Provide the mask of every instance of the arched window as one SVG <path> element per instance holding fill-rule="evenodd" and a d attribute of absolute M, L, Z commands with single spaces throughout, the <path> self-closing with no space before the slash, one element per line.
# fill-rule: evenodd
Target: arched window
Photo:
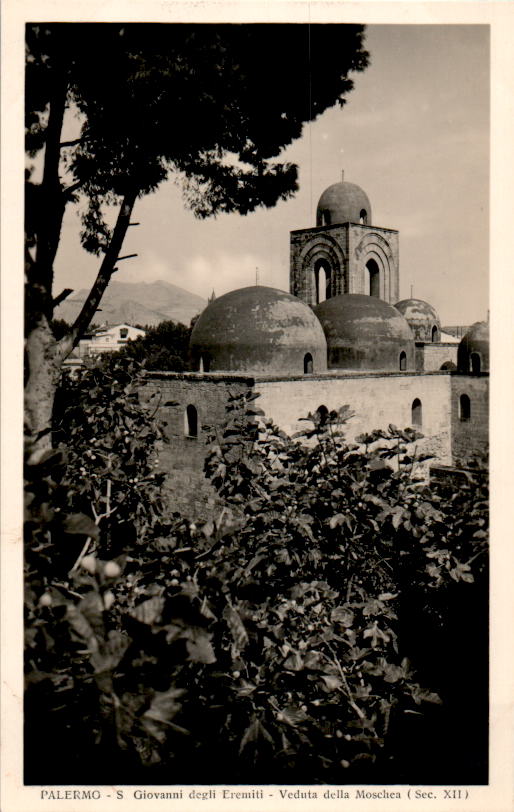
<path fill-rule="evenodd" d="M 378 298 L 380 297 L 380 275 L 379 268 L 375 260 L 371 259 L 366 264 L 367 273 L 366 286 L 368 295 Z"/>
<path fill-rule="evenodd" d="M 201 355 L 200 358 L 199 367 L 199 371 L 202 372 L 208 372 L 210 369 L 210 358 L 206 355 Z"/>
<path fill-rule="evenodd" d="M 187 437 L 196 438 L 198 435 L 198 416 L 196 407 L 191 404 L 187 406 L 185 413 L 185 433 Z"/>
<path fill-rule="evenodd" d="M 446 361 L 441 365 L 440 370 L 448 371 L 455 370 L 457 369 L 456 364 L 451 361 Z"/>
<path fill-rule="evenodd" d="M 313 372 L 313 359 L 311 354 L 307 353 L 304 357 L 304 374 L 309 374 Z"/>
<path fill-rule="evenodd" d="M 327 210 L 323 210 L 322 213 L 322 225 L 328 226 L 332 225 L 331 224 L 330 212 Z"/>
<path fill-rule="evenodd" d="M 318 304 L 331 297 L 331 269 L 324 261 L 318 261 L 316 264 L 314 273 L 315 277 L 316 295 L 316 303 Z"/>
<path fill-rule="evenodd" d="M 412 418 L 411 420 L 412 426 L 421 427 L 422 425 L 422 404 L 419 398 L 417 398 L 412 402 L 411 413 Z"/>
<path fill-rule="evenodd" d="M 399 365 L 400 371 L 406 371 L 407 367 L 407 358 L 406 354 L 403 350 L 400 354 L 399 361 Z"/>
<path fill-rule="evenodd" d="M 360 212 L 359 219 L 359 223 L 367 225 L 367 211 L 363 208 Z"/>
<path fill-rule="evenodd" d="M 479 353 L 473 352 L 470 357 L 471 372 L 474 374 L 480 374 L 481 370 L 481 358 Z"/>
<path fill-rule="evenodd" d="M 459 401 L 459 419 L 462 421 L 469 421 L 471 418 L 471 404 L 469 396 L 466 394 L 461 394 Z"/>
<path fill-rule="evenodd" d="M 437 326 L 435 324 L 432 328 L 431 335 L 431 339 L 433 343 L 436 342 L 437 342 L 438 334 Z"/>

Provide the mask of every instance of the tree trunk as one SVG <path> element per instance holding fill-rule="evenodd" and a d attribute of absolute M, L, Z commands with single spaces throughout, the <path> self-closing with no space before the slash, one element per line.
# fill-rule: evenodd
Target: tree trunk
<path fill-rule="evenodd" d="M 62 361 L 64 356 L 61 348 L 53 335 L 47 319 L 43 316 L 27 337 L 25 347 L 28 378 L 25 387 L 25 429 L 28 447 L 31 453 L 42 451 L 52 446 L 51 423 L 55 395 L 59 381 Z"/>

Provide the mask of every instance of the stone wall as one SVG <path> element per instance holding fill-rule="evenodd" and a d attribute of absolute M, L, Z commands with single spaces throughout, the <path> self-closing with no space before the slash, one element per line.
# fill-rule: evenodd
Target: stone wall
<path fill-rule="evenodd" d="M 256 404 L 283 430 L 290 435 L 306 427 L 300 419 L 324 404 L 329 410 L 348 404 L 355 415 L 348 423 L 347 436 L 349 440 L 361 433 L 394 424 L 401 428 L 413 425 L 413 403 L 417 398 L 421 402 L 422 412 L 420 429 L 426 437 L 418 443 L 418 449 L 434 455 L 433 464 L 452 465 L 465 464 L 476 453 L 482 453 L 486 449 L 488 434 L 488 376 L 471 376 L 443 372 L 421 373 L 329 373 L 305 376 L 242 376 L 222 374 L 180 373 L 149 373 L 147 385 L 141 390 L 141 399 L 147 399 L 153 394 L 160 398 L 157 416 L 166 421 L 166 441 L 160 454 L 161 468 L 167 472 L 166 488 L 171 508 L 193 518 L 208 518 L 217 500 L 216 494 L 204 476 L 203 465 L 206 452 L 206 426 L 222 426 L 225 420 L 228 397 L 252 389 L 261 394 Z M 196 407 L 198 418 L 198 435 L 194 438 L 187 435 L 186 409 L 188 405 Z M 469 421 L 460 420 L 459 401 L 461 394 L 467 394 L 471 402 L 471 417 Z"/>
<path fill-rule="evenodd" d="M 442 342 L 432 343 L 416 342 L 416 368 L 420 371 L 438 371 L 445 362 L 452 362 L 457 367 L 457 354 L 458 344 Z"/>
<path fill-rule="evenodd" d="M 217 500 L 217 494 L 203 474 L 203 465 L 206 453 L 207 426 L 221 426 L 225 420 L 225 408 L 230 394 L 237 394 L 252 386 L 253 379 L 237 376 L 191 373 L 148 373 L 148 383 L 139 391 L 142 402 L 154 395 L 152 401 L 157 407 L 157 400 L 160 404 L 155 415 L 166 423 L 165 432 L 166 439 L 159 454 L 160 469 L 167 472 L 165 491 L 171 510 L 181 512 L 190 518 L 201 519 L 208 517 Z M 198 433 L 196 437 L 188 436 L 186 411 L 188 404 L 196 408 L 198 420 Z"/>
<path fill-rule="evenodd" d="M 290 292 L 312 306 L 317 304 L 314 277 L 315 266 L 320 260 L 331 269 L 330 297 L 346 293 L 367 294 L 365 265 L 370 259 L 374 259 L 380 270 L 380 298 L 392 304 L 398 300 L 399 292 L 399 241 L 398 232 L 394 230 L 350 223 L 292 231 L 290 237 Z"/>
<path fill-rule="evenodd" d="M 454 373 L 450 375 L 451 383 L 451 410 L 452 456 L 454 465 L 466 465 L 477 455 L 479 459 L 487 453 L 489 436 L 489 375 L 476 376 Z M 468 395 L 470 402 L 470 419 L 463 419 L 460 401 L 462 395 Z"/>
<path fill-rule="evenodd" d="M 256 380 L 255 388 L 261 395 L 257 403 L 274 422 L 288 434 L 293 434 L 306 426 L 298 420 L 323 405 L 332 410 L 348 404 L 355 415 L 348 424 L 347 435 L 350 439 L 363 432 L 386 427 L 391 423 L 403 428 L 412 425 L 412 404 L 415 399 L 420 399 L 422 406 L 422 423 L 420 430 L 427 436 L 420 444 L 420 448 L 434 454 L 440 463 L 447 464 L 451 463 L 450 417 L 450 376 L 444 373 L 428 375 L 386 373 L 358 373 L 347 375 L 341 373 L 333 376 L 328 375 L 285 381 Z"/>

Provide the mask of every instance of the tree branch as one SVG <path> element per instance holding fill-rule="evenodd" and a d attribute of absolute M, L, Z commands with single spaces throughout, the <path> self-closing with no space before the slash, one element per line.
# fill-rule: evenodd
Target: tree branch
<path fill-rule="evenodd" d="M 65 288 L 58 296 L 53 299 L 53 305 L 54 309 L 72 293 L 73 293 L 73 289 Z"/>
<path fill-rule="evenodd" d="M 62 148 L 68 147 L 75 146 L 81 143 L 82 138 L 78 138 L 73 140 L 61 142 L 59 145 L 60 150 Z"/>
<path fill-rule="evenodd" d="M 69 335 L 61 339 L 63 350 L 70 352 L 78 343 L 93 317 L 112 276 L 126 233 L 138 191 L 132 190 L 126 194 L 121 204 L 114 230 L 96 279 L 82 308 L 70 331 Z"/>

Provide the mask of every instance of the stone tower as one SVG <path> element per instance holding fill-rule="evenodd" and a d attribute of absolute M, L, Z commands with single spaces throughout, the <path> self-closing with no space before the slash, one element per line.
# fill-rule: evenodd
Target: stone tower
<path fill-rule="evenodd" d="M 290 237 L 290 292 L 312 306 L 332 297 L 342 294 L 361 294 L 375 296 L 393 305 L 399 298 L 399 264 L 398 231 L 374 226 L 372 222 L 371 204 L 365 192 L 355 184 L 344 181 L 344 172 L 341 182 L 329 186 L 321 195 L 317 208 L 316 227 L 292 231 Z"/>

